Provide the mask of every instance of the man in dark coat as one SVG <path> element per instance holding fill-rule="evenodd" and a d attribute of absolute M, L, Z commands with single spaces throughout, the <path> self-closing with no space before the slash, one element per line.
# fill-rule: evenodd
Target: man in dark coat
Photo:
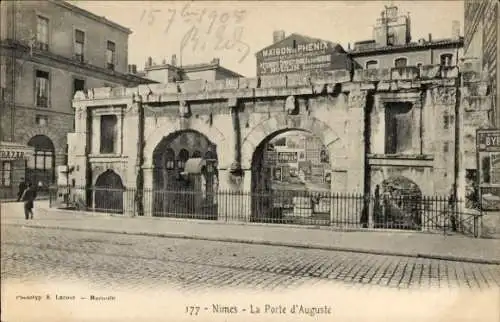
<path fill-rule="evenodd" d="M 21 181 L 18 187 L 18 196 L 17 201 L 19 202 L 21 199 L 22 195 L 26 189 L 27 187 L 27 185 L 24 179 L 25 178 L 21 178 Z"/>
<path fill-rule="evenodd" d="M 24 207 L 25 217 L 26 220 L 31 219 L 29 218 L 33 219 L 33 213 L 34 201 L 36 197 L 37 194 L 35 189 L 31 183 L 29 183 L 27 188 L 24 192 L 21 198 L 24 203 Z"/>

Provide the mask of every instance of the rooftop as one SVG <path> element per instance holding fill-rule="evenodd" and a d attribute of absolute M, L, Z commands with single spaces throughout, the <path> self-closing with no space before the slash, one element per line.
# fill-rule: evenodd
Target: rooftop
<path fill-rule="evenodd" d="M 438 47 L 449 46 L 463 46 L 463 37 L 459 37 L 458 39 L 449 38 L 432 40 L 430 41 L 422 40 L 418 42 L 412 42 L 402 45 L 386 46 L 376 47 L 376 44 L 374 40 L 359 41 L 354 44 L 354 48 L 348 52 L 353 55 L 359 54 L 363 54 L 379 52 L 404 51 L 408 50 L 423 49 Z"/>
<path fill-rule="evenodd" d="M 87 17 L 97 22 L 104 24 L 128 34 L 130 34 L 133 32 L 128 28 L 123 26 L 108 19 L 103 16 L 98 16 L 91 12 L 81 8 L 66 1 L 56 0 L 47 0 L 49 2 L 69 10 Z M 73 1 L 71 2 L 78 3 L 77 1 Z"/>

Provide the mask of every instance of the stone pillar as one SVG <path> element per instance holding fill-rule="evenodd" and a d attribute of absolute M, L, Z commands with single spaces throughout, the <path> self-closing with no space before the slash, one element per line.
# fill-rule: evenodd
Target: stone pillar
<path fill-rule="evenodd" d="M 137 214 L 136 196 L 137 190 L 138 157 L 137 148 L 138 150 L 139 130 L 138 124 L 139 122 L 138 110 L 140 104 L 132 100 L 128 103 L 127 108 L 123 114 L 123 119 L 121 128 L 126 129 L 126 136 L 124 130 L 119 132 L 122 144 L 122 153 L 127 159 L 127 167 L 125 170 L 125 185 L 127 190 L 124 194 L 124 209 L 130 217 Z"/>
<path fill-rule="evenodd" d="M 347 130 L 347 141 L 345 144 L 347 150 L 348 162 L 348 190 L 346 191 L 360 193 L 364 192 L 365 157 L 365 137 L 364 139 L 365 122 L 364 117 L 367 91 L 356 90 L 349 93 L 349 126 Z"/>
<path fill-rule="evenodd" d="M 374 108 L 373 109 L 370 117 L 371 121 L 370 141 L 371 141 L 370 149 L 373 154 L 385 154 L 385 108 L 378 95 L 376 95 L 375 98 Z"/>
<path fill-rule="evenodd" d="M 219 187 L 217 195 L 218 211 L 218 221 L 241 221 L 246 222 L 250 221 L 251 209 L 251 194 L 250 190 L 251 174 L 251 170 L 244 170 L 244 175 L 241 177 L 232 176 L 229 169 L 219 169 Z"/>
<path fill-rule="evenodd" d="M 70 199 L 80 207 L 85 208 L 88 204 L 86 189 L 87 184 L 86 180 L 87 166 L 87 153 L 86 149 L 88 136 L 92 137 L 92 129 L 87 130 L 87 118 L 88 116 L 86 107 L 82 101 L 74 101 L 73 106 L 75 109 L 75 133 L 68 133 L 68 164 L 70 167 L 74 167 L 74 171 L 70 174 L 68 178 L 71 184 L 73 178 L 75 181 L 75 186 L 72 190 Z"/>
<path fill-rule="evenodd" d="M 153 192 L 154 194 L 153 187 L 153 168 L 151 167 L 146 167 L 148 168 L 143 168 L 144 178 L 144 191 L 143 196 L 144 214 L 145 218 L 147 216 L 151 217 L 153 214 Z"/>
<path fill-rule="evenodd" d="M 93 154 L 98 154 L 100 149 L 101 125 L 101 120 L 100 115 L 92 115 L 92 122 L 91 129 L 92 127 L 91 144 L 91 148 L 90 153 Z"/>

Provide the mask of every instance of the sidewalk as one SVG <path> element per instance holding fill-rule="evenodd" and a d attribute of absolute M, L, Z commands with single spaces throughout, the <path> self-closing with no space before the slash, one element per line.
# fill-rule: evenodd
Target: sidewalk
<path fill-rule="evenodd" d="M 48 201 L 36 202 L 35 220 L 25 221 L 21 203 L 4 203 L 0 204 L 2 229 L 8 229 L 7 225 L 27 225 L 38 228 L 51 228 L 139 235 L 248 243 L 355 252 L 440 259 L 495 264 L 500 265 L 500 239 L 479 239 L 458 235 L 449 235 L 413 232 L 333 231 L 327 227 L 323 228 L 302 227 L 266 224 L 232 223 L 223 223 L 215 221 L 189 220 L 151 217 L 127 217 L 86 212 L 67 211 L 50 208 Z"/>

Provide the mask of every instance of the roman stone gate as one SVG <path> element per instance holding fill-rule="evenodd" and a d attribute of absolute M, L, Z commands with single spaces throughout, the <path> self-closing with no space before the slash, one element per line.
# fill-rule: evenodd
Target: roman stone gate
<path fill-rule="evenodd" d="M 453 91 L 453 84 L 439 74 L 440 67 L 430 66 L 418 71 L 410 67 L 391 70 L 357 71 L 353 77 L 350 71 L 340 70 L 312 77 L 300 75 L 267 76 L 218 80 L 211 83 L 204 81 L 187 81 L 180 83 L 141 85 L 135 88 L 98 88 L 75 94 L 76 132 L 69 135 L 69 165 L 75 169 L 69 177 L 75 186 L 90 186 L 103 171 L 111 170 L 121 177 L 124 189 L 122 201 L 124 213 L 148 216 L 170 216 L 227 220 L 257 221 L 273 208 L 276 198 L 262 197 L 290 187 L 296 183 L 313 192 L 319 184 L 325 193 L 370 193 L 387 174 L 400 173 L 419 185 L 425 194 L 433 189 L 421 183 L 430 181 L 442 169 L 453 168 L 452 145 L 443 141 L 450 156 L 428 156 L 442 141 L 430 143 L 434 120 L 439 118 L 438 112 L 451 110 L 453 102 L 443 99 L 442 93 Z M 406 149 L 408 138 L 387 139 L 391 133 L 392 115 L 399 120 L 403 116 L 415 124 L 410 140 L 420 144 L 418 149 Z M 283 143 L 283 134 L 299 133 L 308 147 Z M 411 111 L 393 109 L 400 100 L 411 103 Z M 454 125 L 447 124 L 440 138 L 452 137 Z M 317 159 L 317 169 L 305 162 L 311 150 Z M 443 172 L 443 191 L 454 177 Z M 308 177 L 314 177 L 313 171 L 320 180 L 309 186 Z M 73 198 L 88 199 L 90 194 L 83 193 Z M 330 220 L 336 216 L 334 208 L 330 206 Z"/>

